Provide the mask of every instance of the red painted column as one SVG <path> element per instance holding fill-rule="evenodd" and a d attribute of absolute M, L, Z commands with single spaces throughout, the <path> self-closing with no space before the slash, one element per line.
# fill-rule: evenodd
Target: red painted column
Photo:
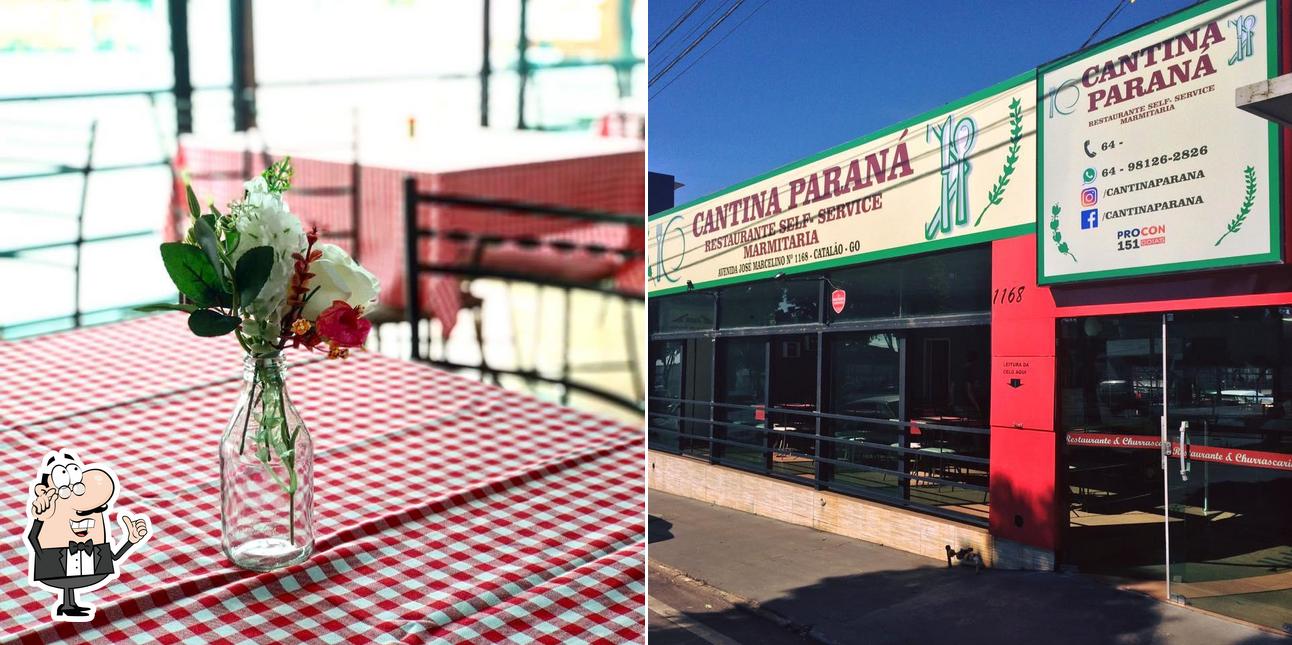
<path fill-rule="evenodd" d="M 993 298 L 992 325 L 990 512 L 990 531 L 993 536 L 1045 549 L 1056 550 L 1062 519 L 1056 436 L 1054 430 L 1055 408 L 1055 305 L 1049 289 L 1036 285 L 1036 235 L 1027 235 L 993 242 L 992 279 Z"/>

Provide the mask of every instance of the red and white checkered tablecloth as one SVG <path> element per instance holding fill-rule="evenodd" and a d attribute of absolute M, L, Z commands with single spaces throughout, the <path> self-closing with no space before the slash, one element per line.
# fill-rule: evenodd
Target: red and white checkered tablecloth
<path fill-rule="evenodd" d="M 405 361 L 367 353 L 332 362 L 299 355 L 289 368 L 289 389 L 315 440 L 316 551 L 306 562 L 277 572 L 259 574 L 231 567 L 220 550 L 218 440 L 241 388 L 239 349 L 231 338 L 200 339 L 189 336 L 182 315 L 169 314 L 0 345 L 0 412 L 0 520 L 10 535 L 0 552 L 0 641 L 265 642 L 487 642 L 616 643 L 644 639 L 644 519 L 643 442 L 640 430 Z M 27 584 L 27 490 L 47 450 L 74 449 L 87 462 L 113 465 L 122 490 L 108 518 L 127 512 L 148 516 L 153 533 L 148 542 L 126 555 L 119 579 L 80 597 L 98 609 L 92 623 L 54 623 L 48 618 L 53 592 Z"/>
<path fill-rule="evenodd" d="M 416 176 L 420 191 L 481 198 L 517 201 L 644 216 L 644 155 L 641 151 L 569 157 L 567 152 L 554 148 L 543 160 L 509 161 L 501 158 L 493 163 L 464 168 L 404 169 L 367 161 L 360 171 L 360 260 L 381 281 L 380 303 L 399 309 L 405 305 L 404 268 L 403 178 Z M 422 226 L 441 230 L 601 245 L 611 249 L 643 250 L 645 241 L 643 228 L 425 204 L 418 210 Z M 307 226 L 316 225 L 323 231 L 343 232 L 351 229 L 350 195 L 304 195 L 306 188 L 347 188 L 353 186 L 351 162 L 335 158 L 323 159 L 292 152 L 295 192 L 287 193 L 288 204 Z M 192 176 L 195 192 L 204 203 L 212 199 L 219 207 L 242 196 L 243 175 L 251 176 L 264 170 L 263 155 L 181 139 L 177 167 Z M 557 267 L 576 265 L 587 271 L 613 279 L 617 289 L 632 294 L 644 293 L 644 263 L 615 256 L 549 250 L 545 253 L 528 253 L 534 262 L 530 269 L 542 273 Z M 423 278 L 424 308 L 450 332 L 463 302 L 458 278 L 434 275 Z M 463 264 L 469 260 L 470 246 L 441 238 L 423 241 L 422 260 L 444 264 Z M 165 239 L 176 239 L 183 232 L 173 217 L 167 220 Z M 353 253 L 349 239 L 328 239 Z M 181 214 L 186 211 L 181 191 L 175 191 Z M 213 173 L 222 173 L 232 178 L 207 178 Z"/>

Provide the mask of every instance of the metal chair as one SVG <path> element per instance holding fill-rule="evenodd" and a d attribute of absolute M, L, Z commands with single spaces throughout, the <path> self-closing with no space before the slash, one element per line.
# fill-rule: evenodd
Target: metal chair
<path fill-rule="evenodd" d="M 618 367 L 631 372 L 635 390 L 634 399 L 570 377 L 577 367 L 570 360 L 570 304 L 573 291 L 584 291 L 627 302 L 639 301 L 641 296 L 613 287 L 614 268 L 643 256 L 641 248 L 611 248 L 603 244 L 574 242 L 554 236 L 526 234 L 484 233 L 451 227 L 423 227 L 418 220 L 419 207 L 426 204 L 533 218 L 623 226 L 627 230 L 644 227 L 644 217 L 562 207 L 418 191 L 416 178 L 409 176 L 404 183 L 405 249 L 405 318 L 410 325 L 410 357 L 445 367 L 477 371 L 482 377 L 497 381 L 499 375 L 514 375 L 532 383 L 549 383 L 561 386 L 564 401 L 572 390 L 586 393 L 635 412 L 642 412 L 644 399 L 634 340 L 630 340 L 626 363 Z M 491 364 L 486 357 L 481 308 L 475 302 L 463 302 L 474 316 L 481 361 L 475 364 L 453 363 L 446 354 L 435 358 L 422 352 L 419 324 L 426 316 L 422 301 L 421 277 L 425 275 L 453 276 L 467 280 L 489 278 L 503 281 L 511 298 L 510 284 L 518 283 L 562 290 L 566 312 L 558 374 L 544 373 L 534 366 L 503 367 Z M 428 262 L 420 256 L 423 241 L 433 239 L 464 252 L 452 253 L 453 261 Z M 602 267 L 589 262 L 575 263 L 568 259 L 576 252 L 591 258 L 607 260 Z"/>
<path fill-rule="evenodd" d="M 352 118 L 351 159 L 348 184 L 328 186 L 294 186 L 291 190 L 292 195 L 311 197 L 348 197 L 349 205 L 349 228 L 341 230 L 332 229 L 320 231 L 320 238 L 334 240 L 338 239 L 347 240 L 351 256 L 356 262 L 361 261 L 362 175 L 359 150 L 360 144 L 357 112 Z M 277 160 L 270 152 L 262 132 L 260 136 L 262 145 L 261 158 L 264 167 L 267 168 Z"/>

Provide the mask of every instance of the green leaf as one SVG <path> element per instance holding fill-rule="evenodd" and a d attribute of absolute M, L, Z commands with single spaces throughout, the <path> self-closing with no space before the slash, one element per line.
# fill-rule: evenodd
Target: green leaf
<path fill-rule="evenodd" d="M 197 305 L 189 303 L 182 304 L 170 303 L 159 303 L 135 307 L 133 311 L 144 312 L 171 311 L 183 311 L 191 313 L 198 309 Z"/>
<path fill-rule="evenodd" d="M 201 307 L 207 307 L 219 302 L 223 293 L 223 286 L 211 263 L 201 249 L 193 245 L 176 242 L 169 242 L 160 244 L 162 259 L 168 274 L 177 289 L 191 301 Z"/>
<path fill-rule="evenodd" d="M 988 194 L 988 205 L 981 210 L 973 225 L 978 226 L 989 208 L 994 205 L 999 205 L 1003 200 L 1003 196 L 1010 177 L 1014 171 L 1020 146 L 1022 123 L 1021 100 L 1015 97 L 1010 103 L 1011 114 L 1010 119 L 1011 134 L 1009 147 L 1005 163 L 995 184 Z"/>
<path fill-rule="evenodd" d="M 200 309 L 195 311 L 189 316 L 188 325 L 195 335 L 202 337 L 214 337 L 226 334 L 237 328 L 241 321 L 238 317 L 225 315 L 211 309 Z"/>
<path fill-rule="evenodd" d="M 199 218 L 201 214 L 201 209 L 197 198 L 192 188 L 191 184 L 186 184 L 186 191 L 188 204 L 191 215 L 195 220 Z"/>
<path fill-rule="evenodd" d="M 269 276 L 274 260 L 272 247 L 266 246 L 259 246 L 248 250 L 238 261 L 235 270 L 234 282 L 239 293 L 239 301 L 244 307 L 257 297 Z"/>
<path fill-rule="evenodd" d="M 228 230 L 225 234 L 225 252 L 227 255 L 233 253 L 237 248 L 240 241 L 240 232 L 236 230 Z"/>
<path fill-rule="evenodd" d="M 219 243 L 215 231 L 206 218 L 202 217 L 195 222 L 194 229 L 194 237 L 197 244 L 201 247 L 216 273 L 223 280 L 225 273 L 224 266 L 219 253 Z"/>

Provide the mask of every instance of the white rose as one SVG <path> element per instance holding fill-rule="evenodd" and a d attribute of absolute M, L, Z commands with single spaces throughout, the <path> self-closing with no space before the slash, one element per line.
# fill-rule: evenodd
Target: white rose
<path fill-rule="evenodd" d="M 374 301 L 379 291 L 378 281 L 374 275 L 354 261 L 345 251 L 333 244 L 320 244 L 314 247 L 322 253 L 322 257 L 310 264 L 309 272 L 315 275 L 308 284 L 310 290 L 318 289 L 310 299 L 302 311 L 302 318 L 313 321 L 336 300 L 342 300 L 352 307 L 366 306 Z"/>
<path fill-rule="evenodd" d="M 238 246 L 230 257 L 235 262 L 251 248 L 264 245 L 272 248 L 274 260 L 269 277 L 253 303 L 243 303 L 247 310 L 258 319 L 276 324 L 286 298 L 294 267 L 294 261 L 291 256 L 304 250 L 306 241 L 300 220 L 292 213 L 281 196 L 268 192 L 263 178 L 259 177 L 245 183 L 248 194 L 243 203 L 230 207 L 235 219 L 235 227 L 241 235 Z"/>

